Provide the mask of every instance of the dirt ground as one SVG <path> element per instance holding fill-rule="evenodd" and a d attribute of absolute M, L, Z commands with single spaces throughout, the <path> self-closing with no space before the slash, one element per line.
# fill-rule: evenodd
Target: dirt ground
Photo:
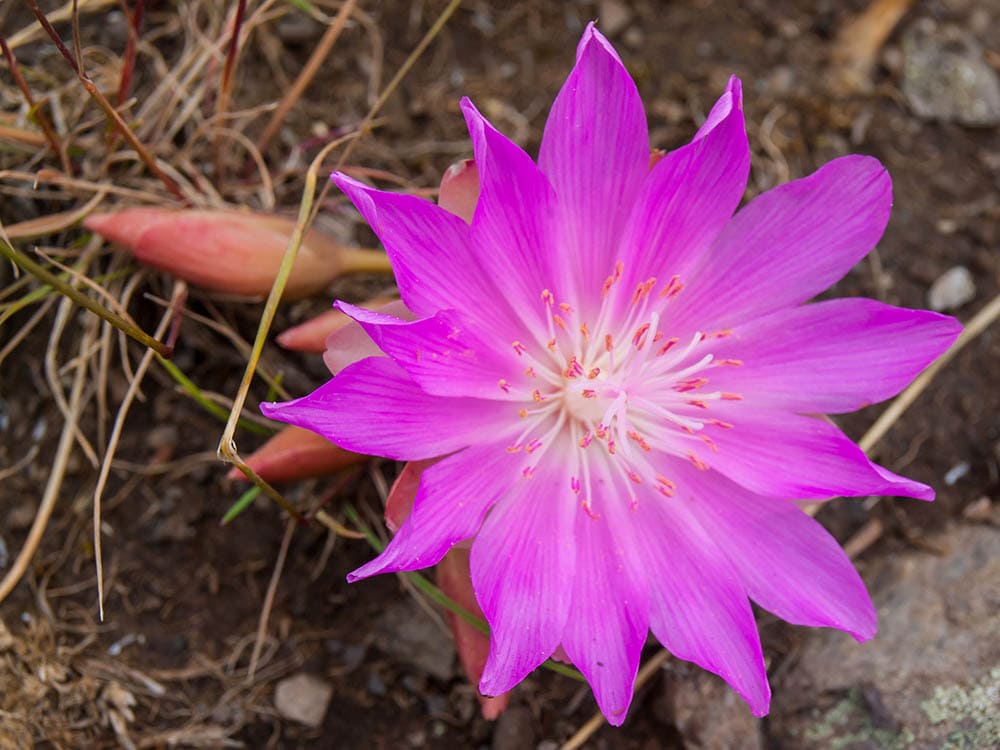
<path fill-rule="evenodd" d="M 277 507 L 261 499 L 225 528 L 219 519 L 244 489 L 214 457 L 224 423 L 184 394 L 161 366 L 152 364 L 130 413 L 103 498 L 104 622 L 98 620 L 90 509 L 99 466 L 81 446 L 85 440 L 99 459 L 128 382 L 120 357 L 137 367 L 143 349 L 95 334 L 109 352 L 105 380 L 93 350 L 82 398 L 86 404 L 53 515 L 29 568 L 0 608 L 0 747 L 525 748 L 556 749 L 592 717 L 596 707 L 586 688 L 563 676 L 540 670 L 514 692 L 511 710 L 496 724 L 480 718 L 474 690 L 460 673 L 440 613 L 391 575 L 348 587 L 344 575 L 372 555 L 370 546 L 309 524 L 294 528 L 263 636 L 257 630 L 287 526 Z M 348 164 L 390 173 L 410 188 L 434 188 L 448 164 L 471 155 L 457 101 L 468 94 L 498 127 L 535 153 L 549 105 L 572 64 L 574 47 L 587 20 L 598 18 L 635 77 L 647 107 L 654 146 L 672 149 L 689 139 L 732 72 L 742 76 L 754 167 L 747 198 L 848 152 L 872 154 L 886 163 L 896 188 L 893 217 L 879 249 L 838 284 L 830 296 L 865 295 L 908 307 L 926 307 L 930 285 L 953 266 L 969 269 L 975 290 L 951 312 L 967 321 L 1000 292 L 1000 130 L 997 123 L 970 126 L 947 100 L 956 92 L 931 85 L 921 107 L 918 37 L 953 34 L 951 45 L 995 71 L 1000 63 L 1000 3 L 965 0 L 919 0 L 878 50 L 866 86 L 845 89 L 833 50 L 838 33 L 867 3 L 720 0 L 492 3 L 467 0 L 383 107 L 377 129 L 359 142 Z M 157 88 L 193 49 L 226 41 L 228 3 L 146 2 L 131 99 L 123 109 L 141 137 L 209 204 L 235 204 L 296 215 L 306 166 L 324 143 L 357 124 L 446 5 L 445 1 L 362 2 L 319 73 L 265 152 L 270 185 L 234 137 L 224 136 L 221 163 L 210 133 L 225 45 L 169 99 Z M 936 378 L 875 449 L 880 463 L 938 489 L 936 503 L 834 501 L 818 517 L 843 541 L 877 518 L 880 532 L 857 561 L 865 578 L 908 553 L 944 555 L 936 535 L 958 523 L 996 526 L 1000 471 L 1000 339 L 996 326 L 974 339 Z M 52 383 L 68 400 L 81 341 L 94 326 L 92 317 L 49 298 L 20 311 L 0 326 L 0 348 L 33 326 L 0 365 L 0 573 L 5 574 L 25 542 L 51 475 L 64 420 Z M 132 155 L 109 160 L 94 150 L 132 154 L 120 142 L 110 147 L 102 116 L 49 41 L 40 36 L 14 48 L 23 71 L 65 139 L 81 185 L 48 180 L 61 163 L 42 147 L 0 137 L 0 220 L 6 226 L 82 206 L 102 183 L 121 189 L 104 197 L 101 209 L 172 198 Z M 279 3 L 246 35 L 236 69 L 226 125 L 257 140 L 271 111 L 324 33 L 324 25 L 291 3 Z M 192 290 L 186 307 L 218 325 L 185 319 L 173 360 L 183 373 L 227 408 L 247 361 L 220 326 L 251 342 L 262 305 Z M 623 729 L 600 728 L 586 747 L 628 749 L 723 747 L 695 734 L 678 705 L 691 673 L 673 662 L 640 689 Z M 89 277 L 113 275 L 106 285 L 147 332 L 155 329 L 163 308 L 143 293 L 169 298 L 172 281 L 151 271 L 129 286 L 137 268 L 75 227 L 36 240 L 46 252 L 71 264 L 84 257 Z M 773 717 L 752 724 L 754 739 L 730 747 L 834 747 L 821 739 L 790 739 L 798 660 L 811 634 L 763 616 L 760 622 L 774 690 Z M 383 493 L 400 466 L 381 461 L 344 476 L 280 487 L 291 501 L 313 508 L 320 499 L 341 522 L 349 500 L 375 525 Z M 116 89 L 129 26 L 118 4 L 81 13 L 79 33 L 89 71 L 102 90 Z M 275 705 L 276 685 L 303 672 L 332 687 L 332 697 L 318 727 L 288 719 Z M 325 310 L 337 295 L 360 300 L 391 288 L 391 280 L 377 276 L 341 279 L 326 293 L 281 308 L 274 331 Z M 262 362 L 294 396 L 316 387 L 326 372 L 318 356 L 293 354 L 269 343 Z M 374 238 L 339 196 L 329 194 L 317 221 L 346 240 L 370 245 Z M 0 126 L 25 124 L 23 98 L 3 69 Z M 26 7 L 3 4 L 0 31 L 9 40 L 32 22 Z M 837 421 L 857 439 L 885 407 L 877 405 Z M 746 712 L 742 705 L 699 702 L 697 695 L 684 705 L 709 712 Z M 247 454 L 262 438 L 241 430 L 239 448 Z M 260 380 L 252 387 L 248 412 L 268 393 Z M 870 738 L 840 747 L 895 747 Z M 3 263 L 0 285 L 15 284 L 10 265 Z M 319 3 L 332 16 L 340 3 Z M 68 42 L 71 24 L 56 26 Z"/>

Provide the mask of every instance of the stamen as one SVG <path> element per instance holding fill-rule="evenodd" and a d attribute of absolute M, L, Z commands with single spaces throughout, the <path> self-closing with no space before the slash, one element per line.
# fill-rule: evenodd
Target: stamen
<path fill-rule="evenodd" d="M 671 338 L 667 340 L 661 348 L 657 351 L 656 355 L 657 357 L 662 356 L 665 354 L 679 342 L 679 339 L 675 337 L 671 337 Z"/>
<path fill-rule="evenodd" d="M 581 487 L 579 479 L 575 477 L 570 477 L 570 485 L 571 489 L 575 494 L 579 495 L 581 492 Z"/>
<path fill-rule="evenodd" d="M 582 337 L 585 342 L 589 342 L 590 338 L 589 330 L 587 326 L 586 322 L 583 322 L 579 328 Z"/>
<path fill-rule="evenodd" d="M 520 356 L 527 351 L 527 347 L 522 344 L 519 340 L 512 341 L 512 347 L 517 355 Z"/>
<path fill-rule="evenodd" d="M 544 402 L 545 398 L 537 388 L 532 393 L 532 397 L 535 402 L 538 403 Z"/>
<path fill-rule="evenodd" d="M 738 367 L 743 365 L 743 361 L 738 359 L 723 359 L 721 360 L 715 360 L 715 364 L 722 366 L 727 366 Z"/>
<path fill-rule="evenodd" d="M 525 446 L 525 451 L 530 454 L 535 452 L 537 450 L 542 446 L 542 441 L 538 439 L 534 439 Z"/>
<path fill-rule="evenodd" d="M 644 338 L 650 327 L 650 323 L 647 322 L 640 326 L 636 331 L 632 339 L 632 343 L 638 350 L 642 350 L 645 343 Z"/>
<path fill-rule="evenodd" d="M 510 384 L 506 379 L 501 378 L 498 382 L 498 386 L 502 391 L 506 393 L 510 393 L 511 389 Z"/>
<path fill-rule="evenodd" d="M 707 471 L 710 467 L 694 454 L 694 452 L 689 450 L 686 455 L 688 459 L 695 467 L 697 469 L 701 471 Z"/>
<path fill-rule="evenodd" d="M 530 466 L 523 469 L 522 474 L 524 478 L 528 479 L 532 478 L 535 472 L 535 467 Z"/>
<path fill-rule="evenodd" d="M 581 505 L 584 511 L 589 518 L 596 521 L 600 519 L 599 515 L 593 512 L 589 498 L 586 500 L 582 501 Z"/>
<path fill-rule="evenodd" d="M 738 401 L 744 398 L 741 394 L 734 393 L 722 392 L 719 397 L 723 400 Z"/>

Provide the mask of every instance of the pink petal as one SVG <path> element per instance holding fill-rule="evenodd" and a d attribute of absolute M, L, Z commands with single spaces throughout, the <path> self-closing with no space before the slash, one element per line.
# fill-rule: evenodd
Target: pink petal
<path fill-rule="evenodd" d="M 711 388 L 745 395 L 753 403 L 811 413 L 845 413 L 896 395 L 955 340 L 962 326 L 953 318 L 926 311 L 900 309 L 864 298 L 833 300 L 787 309 L 733 329 L 733 335 L 721 341 L 713 352 L 717 359 L 733 358 L 743 361 L 743 366 L 714 369 L 710 378 Z"/>
<path fill-rule="evenodd" d="M 756 198 L 736 215 L 706 254 L 678 301 L 690 314 L 684 317 L 702 330 L 709 331 L 732 327 L 781 308 L 799 304 L 831 286 L 872 249 L 882 235 L 889 216 L 892 200 L 890 176 L 875 158 L 854 155 L 833 160 L 808 177 L 776 187 Z"/>
<path fill-rule="evenodd" d="M 705 121 L 698 130 L 692 140 L 694 142 L 701 140 L 724 121 L 734 108 L 742 111 L 742 83 L 734 74 L 729 80 L 725 91 L 729 96 L 724 95 L 714 104 Z"/>
<path fill-rule="evenodd" d="M 523 400 L 535 386 L 524 388 L 528 379 L 523 373 L 523 366 L 518 366 L 513 350 L 508 350 L 506 358 L 500 355 L 495 346 L 485 343 L 473 332 L 473 328 L 456 311 L 442 311 L 431 317 L 415 321 L 400 320 L 390 315 L 363 309 L 341 302 L 338 307 L 360 323 L 376 345 L 400 366 L 425 392 L 440 396 L 472 396 L 491 399 L 510 399 L 519 389 Z M 517 407 L 512 406 L 510 412 L 512 418 L 516 417 Z"/>
<path fill-rule="evenodd" d="M 577 287 L 596 297 L 604 280 L 618 259 L 615 255 L 624 224 L 647 175 L 650 152 L 645 112 L 635 84 L 606 39 L 590 23 L 578 48 L 577 63 L 552 106 L 541 142 L 538 164 L 557 194 L 561 247 L 571 249 L 574 257 L 571 265 L 578 275 Z"/>
<path fill-rule="evenodd" d="M 491 628 L 490 652 L 480 684 L 480 691 L 486 695 L 498 695 L 509 690 L 554 653 L 560 643 L 569 612 L 574 572 L 575 552 L 573 524 L 576 511 L 568 480 L 561 468 L 543 463 L 531 478 L 517 478 L 505 498 L 494 506 L 473 543 L 470 560 L 474 591 Z"/>
<path fill-rule="evenodd" d="M 488 444 L 468 448 L 438 462 L 423 471 L 412 511 L 380 556 L 350 574 L 347 579 L 352 582 L 380 573 L 422 569 L 436 564 L 456 543 L 475 536 L 487 511 L 518 477 L 524 460 L 507 453 L 502 445 Z"/>
<path fill-rule="evenodd" d="M 487 275 L 482 272 L 481 262 L 471 254 L 469 226 L 460 218 L 438 206 L 414 196 L 377 190 L 337 172 L 331 178 L 351 199 L 383 243 L 392 265 L 401 296 L 408 309 L 424 318 L 444 309 L 458 309 L 488 330 L 502 332 L 508 342 L 523 335 L 523 331 L 511 329 L 511 315 L 502 303 L 495 304 L 496 292 Z"/>
<path fill-rule="evenodd" d="M 592 688 L 599 707 L 612 725 L 621 726 L 633 696 L 633 689 L 641 654 L 649 628 L 647 584 L 645 579 L 637 579 L 626 559 L 625 543 L 630 542 L 630 535 L 623 539 L 613 534 L 608 521 L 602 517 L 595 519 L 580 510 L 576 515 L 576 562 L 570 611 L 562 643 L 568 657 L 584 675 Z M 613 510 L 607 504 L 621 502 L 621 498 L 613 497 L 603 504 L 595 504 L 594 511 L 602 515 Z"/>
<path fill-rule="evenodd" d="M 333 379 L 307 396 L 285 403 L 261 403 L 261 410 L 268 417 L 300 426 L 318 433 L 345 449 L 402 460 L 414 460 L 444 455 L 480 441 L 484 429 L 494 429 L 510 408 L 507 404 L 471 398 L 443 398 L 426 394 L 396 365 L 386 358 L 370 358 L 349 366 Z"/>
<path fill-rule="evenodd" d="M 725 542 L 721 546 L 732 563 L 750 597 L 760 605 L 785 620 L 798 625 L 834 627 L 849 632 L 860 642 L 872 638 L 877 628 L 876 612 L 863 582 L 847 556 L 836 541 L 820 524 L 789 501 L 754 495 L 718 475 L 686 469 L 681 480 L 691 491 L 685 501 L 710 536 Z"/>
<path fill-rule="evenodd" d="M 364 358 L 385 356 L 381 349 L 374 343 L 368 333 L 352 318 L 348 323 L 329 334 L 325 341 L 324 362 L 331 373 L 335 375 L 347 366 Z M 413 320 L 417 317 L 409 310 L 401 300 L 396 300 L 378 308 L 378 312 L 403 320 Z M 334 311 L 342 314 L 339 310 Z"/>
<path fill-rule="evenodd" d="M 650 277 L 659 275 L 662 283 L 676 273 L 687 284 L 689 269 L 709 247 L 730 220 L 743 195 L 749 171 L 750 155 L 739 94 L 738 80 L 734 79 L 712 112 L 725 113 L 694 141 L 665 155 L 650 172 L 625 231 L 621 246 L 624 254 L 624 288 L 628 290 Z"/>
<path fill-rule="evenodd" d="M 715 540 L 690 516 L 684 505 L 687 501 L 679 495 L 669 501 L 652 494 L 639 499 L 631 524 L 635 541 L 634 554 L 639 570 L 650 583 L 650 626 L 657 639 L 676 657 L 693 662 L 723 678 L 747 701 L 756 717 L 768 712 L 770 694 L 759 637 L 749 602 L 738 575 L 722 550 L 728 540 Z"/>
<path fill-rule="evenodd" d="M 513 308 L 513 315 L 539 326 L 543 325 L 545 308 L 540 300 L 541 291 L 548 288 L 562 301 L 569 293 L 569 272 L 563 259 L 558 256 L 555 230 L 556 196 L 546 177 L 524 151 L 490 125 L 466 97 L 461 104 L 471 136 L 480 180 L 480 195 L 471 226 L 471 236 L 480 273 L 493 280 L 501 295 Z M 517 338 L 525 337 L 523 330 Z"/>
<path fill-rule="evenodd" d="M 732 429 L 712 429 L 708 434 L 718 449 L 718 453 L 698 452 L 704 462 L 753 492 L 772 497 L 803 499 L 824 499 L 837 496 L 896 495 L 932 500 L 935 492 L 930 487 L 894 474 L 873 464 L 855 443 L 834 425 L 824 419 L 750 407 L 741 403 L 729 408 L 714 404 L 711 409 L 724 421 L 733 425 Z"/>

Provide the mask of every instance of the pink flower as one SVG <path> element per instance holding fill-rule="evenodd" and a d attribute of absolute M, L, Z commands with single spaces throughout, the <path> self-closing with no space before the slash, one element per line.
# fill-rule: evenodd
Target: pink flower
<path fill-rule="evenodd" d="M 840 628 L 862 642 L 875 634 L 876 615 L 862 581 L 837 543 L 794 500 L 884 494 L 933 499 L 932 489 L 875 465 L 831 422 L 811 415 L 846 412 L 893 396 L 950 344 L 961 327 L 951 318 L 856 298 L 802 304 L 837 281 L 877 243 L 889 217 L 892 185 L 884 168 L 872 157 L 850 156 L 832 161 L 811 176 L 770 190 L 733 215 L 744 193 L 750 163 L 739 81 L 734 78 L 692 141 L 651 166 L 645 114 L 635 86 L 610 44 L 591 25 L 578 46 L 576 65 L 552 107 L 537 162 L 489 125 L 469 101 L 463 101 L 482 187 L 471 223 L 415 197 L 378 191 L 337 173 L 333 179 L 348 194 L 385 244 L 411 321 L 342 304 L 385 355 L 356 362 L 304 399 L 263 406 L 267 415 L 317 431 L 345 449 L 408 461 L 445 457 L 424 470 L 412 512 L 383 553 L 349 578 L 434 566 L 454 545 L 471 539 L 470 570 L 476 597 L 491 627 L 490 649 L 479 687 L 486 696 L 506 692 L 560 648 L 588 679 L 602 712 L 616 725 L 624 720 L 648 630 L 674 654 L 724 677 L 759 716 L 768 711 L 770 692 L 750 599 L 792 623 Z"/>

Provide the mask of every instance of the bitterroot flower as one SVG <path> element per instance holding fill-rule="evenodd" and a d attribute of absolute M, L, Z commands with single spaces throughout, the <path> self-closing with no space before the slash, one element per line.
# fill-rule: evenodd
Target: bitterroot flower
<path fill-rule="evenodd" d="M 887 224 L 891 203 L 890 176 L 873 157 L 847 156 L 760 196 L 733 215 L 744 193 L 750 165 L 739 80 L 733 79 L 692 141 L 651 165 L 647 123 L 636 87 L 611 45 L 591 25 L 578 46 L 576 65 L 551 108 L 537 164 L 463 100 L 482 189 L 470 224 L 419 198 L 375 190 L 338 173 L 335 177 L 386 246 L 410 320 L 338 304 L 361 324 L 384 355 L 356 362 L 304 399 L 263 407 L 268 415 L 315 431 L 348 450 L 406 460 L 445 457 L 424 471 L 411 514 L 382 554 L 350 575 L 350 579 L 435 565 L 456 543 L 471 540 L 470 567 L 475 595 L 491 627 L 490 651 L 479 686 L 484 695 L 502 694 L 560 649 L 584 674 L 610 723 L 621 724 L 630 703 L 641 650 L 649 630 L 672 654 L 723 676 L 759 716 L 768 711 L 770 692 L 750 600 L 794 624 L 836 627 L 863 641 L 876 633 L 876 614 L 863 583 L 837 542 L 794 501 L 883 494 L 933 499 L 932 489 L 877 466 L 823 414 L 848 412 L 895 395 L 952 342 L 961 327 L 952 318 L 857 298 L 802 304 L 837 281 L 875 245 Z"/>

